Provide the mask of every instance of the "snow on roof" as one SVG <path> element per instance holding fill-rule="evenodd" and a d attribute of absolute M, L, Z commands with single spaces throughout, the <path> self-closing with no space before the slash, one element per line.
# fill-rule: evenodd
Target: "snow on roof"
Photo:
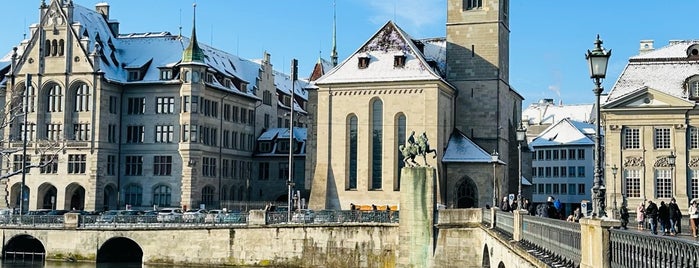
<path fill-rule="evenodd" d="M 522 111 L 522 119 L 531 125 L 546 124 L 553 124 L 565 118 L 569 118 L 575 121 L 590 122 L 593 115 L 593 111 L 594 105 L 592 104 L 557 105 L 550 103 L 534 103 Z"/>
<path fill-rule="evenodd" d="M 269 141 L 273 140 L 277 137 L 279 133 L 282 129 L 280 128 L 272 128 L 274 129 L 269 129 L 264 132 L 259 136 L 257 140 L 260 141 Z"/>
<path fill-rule="evenodd" d="M 687 41 L 675 41 L 662 48 L 631 57 L 627 65 L 610 92 L 606 102 L 610 102 L 632 93 L 644 87 L 648 87 L 680 98 L 687 98 L 684 86 L 686 79 L 692 76 L 699 74 L 699 58 L 688 58 L 687 50 L 692 46 L 699 44 L 699 40 L 689 40 Z"/>
<path fill-rule="evenodd" d="M 277 133 L 277 138 L 280 139 L 289 139 L 290 135 L 289 136 L 290 129 L 288 128 L 272 128 L 267 131 L 272 131 Z M 306 139 L 307 133 L 306 128 L 302 128 L 294 127 L 293 132 L 294 130 L 294 136 L 295 140 L 300 141 L 305 141 Z"/>
<path fill-rule="evenodd" d="M 370 82 L 383 81 L 430 80 L 443 80 L 441 76 L 432 69 L 412 40 L 404 31 L 391 21 L 389 21 L 350 57 L 345 60 L 334 69 L 317 80 L 316 84 L 334 83 L 357 82 L 372 81 Z M 404 66 L 399 67 L 394 66 L 394 59 L 399 51 L 404 53 L 405 59 Z M 365 68 L 359 68 L 357 64 L 360 57 L 369 57 L 369 65 Z M 439 50 L 435 48 L 432 50 Z"/>
<path fill-rule="evenodd" d="M 480 147 L 459 131 L 455 130 L 450 137 L 442 161 L 446 163 L 492 163 L 492 159 L 490 154 Z M 500 161 L 498 162 L 504 165 L 504 162 Z"/>
<path fill-rule="evenodd" d="M 532 147 L 545 146 L 574 145 L 594 145 L 594 141 L 592 137 L 595 133 L 595 125 L 593 124 L 576 121 L 567 118 L 557 122 L 549 127 L 532 140 L 530 144 Z"/>
<path fill-rule="evenodd" d="M 423 54 L 426 60 L 435 62 L 437 67 L 440 74 L 444 77 L 446 73 L 446 38 L 432 38 L 428 39 L 423 39 L 417 40 L 424 44 Z"/>
<path fill-rule="evenodd" d="M 287 95 L 291 95 L 291 85 L 292 85 L 290 76 L 281 72 L 274 70 L 274 76 L 275 86 L 282 92 Z M 308 99 L 308 92 L 306 89 L 308 86 L 308 82 L 304 80 L 297 79 L 294 84 L 294 94 L 306 100 Z"/>

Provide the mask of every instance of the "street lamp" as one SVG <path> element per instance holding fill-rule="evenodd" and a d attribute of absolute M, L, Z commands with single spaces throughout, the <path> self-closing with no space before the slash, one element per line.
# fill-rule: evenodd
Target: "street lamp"
<path fill-rule="evenodd" d="M 618 211 L 617 207 L 616 188 L 616 176 L 618 171 L 618 167 L 614 164 L 611 168 L 613 176 L 613 191 L 614 195 L 613 206 L 614 204 L 613 211 L 613 218 L 616 218 L 617 216 Z"/>
<path fill-rule="evenodd" d="M 593 210 L 592 215 L 602 218 L 606 216 L 605 207 L 605 199 L 606 189 L 604 185 L 601 162 L 601 148 L 600 137 L 601 133 L 600 124 L 600 96 L 603 89 L 600 82 L 605 78 L 609 59 L 611 55 L 611 50 L 607 51 L 601 46 L 603 42 L 599 38 L 598 34 L 594 43 L 595 47 L 592 51 L 588 50 L 586 56 L 589 66 L 590 77 L 593 81 L 595 85 L 593 91 L 596 97 L 595 122 L 596 129 L 595 136 L 595 158 L 594 177 L 592 190 Z"/>
<path fill-rule="evenodd" d="M 517 199 L 518 201 L 517 206 L 519 210 L 523 210 L 522 191 L 522 151 L 521 146 L 524 141 L 526 137 L 526 129 L 520 121 L 520 125 L 516 131 L 516 138 L 518 142 L 518 194 Z"/>
<path fill-rule="evenodd" d="M 495 149 L 491 155 L 491 161 L 493 164 L 493 206 L 497 208 L 497 197 L 496 188 L 497 190 L 496 180 L 497 176 L 496 175 L 496 166 L 499 160 L 499 155 Z"/>

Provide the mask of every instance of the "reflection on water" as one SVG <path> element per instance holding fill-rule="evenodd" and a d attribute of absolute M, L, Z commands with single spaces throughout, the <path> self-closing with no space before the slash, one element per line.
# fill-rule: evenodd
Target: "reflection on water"
<path fill-rule="evenodd" d="M 143 265 L 139 263 L 101 263 L 69 262 L 33 262 L 35 263 L 28 262 L 24 262 L 2 261 L 0 264 L 0 268 L 178 268 L 189 267 L 187 266 L 161 265 Z M 247 266 L 235 266 L 240 268 L 245 267 L 249 267 Z"/>

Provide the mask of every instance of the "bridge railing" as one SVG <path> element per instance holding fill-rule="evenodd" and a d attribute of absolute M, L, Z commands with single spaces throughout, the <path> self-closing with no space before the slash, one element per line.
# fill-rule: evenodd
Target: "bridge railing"
<path fill-rule="evenodd" d="M 266 216 L 266 224 L 297 223 L 314 223 L 318 224 L 327 223 L 346 223 L 350 222 L 361 223 L 397 223 L 399 220 L 399 211 L 387 211 L 383 210 L 379 211 L 340 210 L 320 210 L 322 211 L 308 212 L 303 211 L 299 212 L 292 212 L 292 217 L 290 221 L 288 219 L 288 212 L 282 211 L 267 211 Z"/>
<path fill-rule="evenodd" d="M 504 211 L 496 210 L 496 221 L 495 228 L 511 236 L 514 234 L 514 218 L 513 213 Z"/>
<path fill-rule="evenodd" d="M 545 253 L 559 263 L 569 264 L 575 267 L 580 266 L 581 256 L 581 249 L 580 245 L 581 239 L 581 228 L 579 223 L 533 216 L 522 215 L 522 222 L 521 229 L 522 235 L 520 239 L 534 247 L 537 251 Z"/>
<path fill-rule="evenodd" d="M 631 268 L 638 267 L 699 267 L 699 242 L 673 237 L 661 236 L 627 230 L 610 229 L 610 251 L 611 267 L 616 268 L 627 267 Z"/>
<path fill-rule="evenodd" d="M 492 213 L 490 209 L 488 209 L 484 208 L 482 211 L 482 222 L 485 226 L 490 227 L 492 226 Z"/>

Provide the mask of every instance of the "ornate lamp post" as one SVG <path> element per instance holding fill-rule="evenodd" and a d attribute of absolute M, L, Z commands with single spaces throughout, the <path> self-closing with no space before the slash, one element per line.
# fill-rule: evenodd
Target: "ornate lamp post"
<path fill-rule="evenodd" d="M 595 156 L 594 177 L 592 191 L 593 208 L 592 215 L 601 218 L 606 216 L 605 207 L 606 207 L 605 200 L 606 189 L 604 185 L 601 161 L 601 148 L 600 137 L 601 133 L 600 124 L 600 96 L 603 90 L 600 82 L 605 78 L 609 59 L 611 55 L 611 50 L 607 51 L 602 47 L 602 42 L 597 34 L 597 38 L 594 43 L 595 47 L 592 51 L 588 50 L 586 56 L 589 66 L 590 77 L 593 81 L 595 85 L 593 91 L 596 97 L 595 122 L 596 127 L 595 138 Z"/>
<path fill-rule="evenodd" d="M 676 156 L 672 150 L 670 154 L 667 158 L 668 164 L 671 168 L 671 178 L 674 177 L 674 169 L 676 162 Z M 673 183 L 673 185 L 676 185 L 676 183 Z"/>
<path fill-rule="evenodd" d="M 613 203 L 613 213 L 612 217 L 616 219 L 618 211 L 616 193 L 616 176 L 618 171 L 618 167 L 614 164 L 611 168 L 613 176 L 613 192 L 614 196 Z"/>
<path fill-rule="evenodd" d="M 496 177 L 497 179 L 496 172 L 496 167 L 499 160 L 499 155 L 495 149 L 491 155 L 491 161 L 493 164 L 493 207 L 497 207 L 497 193 L 496 188 L 497 190 Z"/>
<path fill-rule="evenodd" d="M 522 151 L 521 146 L 524 141 L 526 137 L 526 129 L 520 121 L 520 125 L 516 131 L 516 138 L 518 142 L 518 194 L 517 199 L 518 201 L 517 206 L 519 210 L 523 209 L 522 190 Z"/>

